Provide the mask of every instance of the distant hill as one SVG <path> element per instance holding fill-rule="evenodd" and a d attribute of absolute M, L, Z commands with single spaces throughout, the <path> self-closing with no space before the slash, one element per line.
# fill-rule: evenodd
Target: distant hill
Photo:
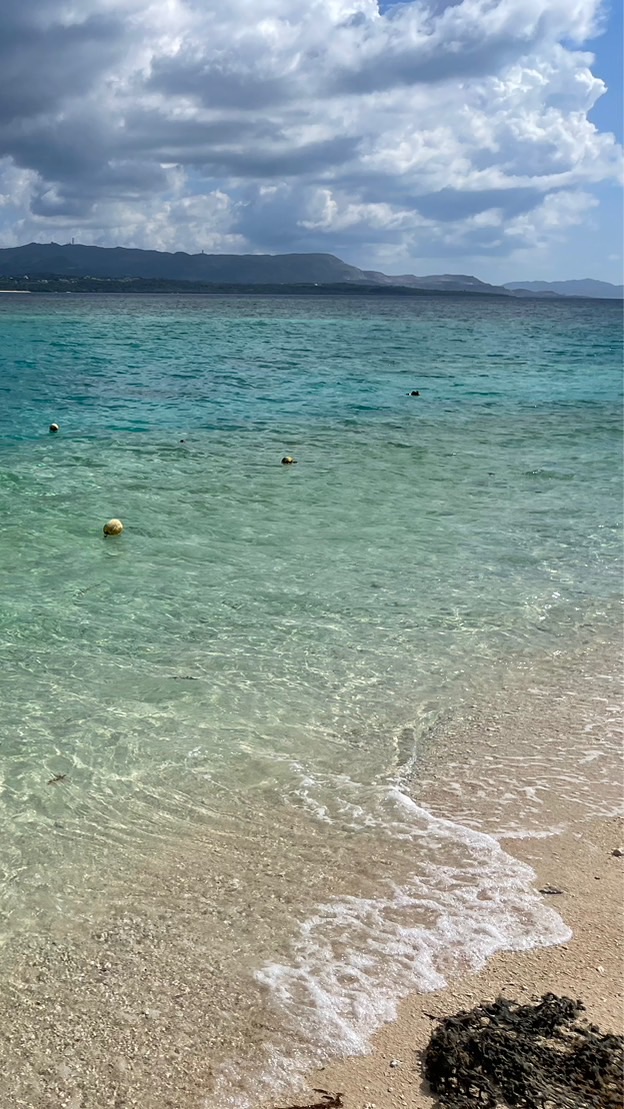
<path fill-rule="evenodd" d="M 455 274 L 431 275 L 419 277 L 412 275 L 397 275 L 391 276 L 375 271 L 362 271 L 365 279 L 380 284 L 456 293 L 486 293 L 500 295 L 512 295 L 512 290 L 499 286 L 488 284 L 471 275 Z"/>
<path fill-rule="evenodd" d="M 542 281 L 522 282 L 511 282 L 505 283 L 505 288 L 512 291 L 525 290 L 531 293 L 551 293 L 564 296 L 572 296 L 594 298 L 623 299 L 624 295 L 624 285 L 617 285 L 592 279 L 580 279 L 549 282 Z"/>
<path fill-rule="evenodd" d="M 0 249 L 0 276 L 51 275 L 70 277 L 125 278 L 147 278 L 208 283 L 255 284 L 332 283 L 365 280 L 362 271 L 329 254 L 243 255 L 225 255 L 173 253 L 123 248 L 105 248 L 93 246 L 32 243 L 21 247 Z"/>
<path fill-rule="evenodd" d="M 0 249 L 0 280 L 15 289 L 39 281 L 55 292 L 58 282 L 68 282 L 74 290 L 86 282 L 128 283 L 140 281 L 168 283 L 183 282 L 196 289 L 208 287 L 263 287 L 275 290 L 297 287 L 327 287 L 378 291 L 394 289 L 420 293 L 555 297 L 559 295 L 622 297 L 622 288 L 596 281 L 550 283 L 544 282 L 517 282 L 502 286 L 488 284 L 471 275 L 449 274 L 424 276 L 387 274 L 359 269 L 330 254 L 314 253 L 228 255 L 175 253 L 117 247 L 109 248 L 76 244 L 31 243 L 20 247 Z M 95 284 L 85 286 L 95 291 Z"/>
<path fill-rule="evenodd" d="M 330 254 L 229 255 L 173 253 L 125 248 L 107 248 L 74 244 L 32 244 L 0 250 L 0 278 L 36 278 L 80 279 L 174 281 L 190 282 L 196 285 L 331 286 L 346 285 L 390 287 L 445 293 L 475 293 L 505 296 L 515 295 L 511 290 L 485 283 L 469 275 L 442 275 L 423 277 L 411 275 L 391 276 L 375 271 L 364 271 Z"/>
<path fill-rule="evenodd" d="M 348 284 L 388 286 L 452 293 L 480 293 L 510 296 L 515 294 L 501 286 L 493 286 L 466 275 L 445 275 L 418 277 L 411 275 L 391 276 L 378 272 L 361 270 L 330 254 L 236 255 L 171 253 L 148 250 L 88 246 L 32 243 L 21 247 L 0 249 L 0 277 L 30 277 L 86 278 L 124 280 L 139 279 L 225 285 L 329 285 Z"/>

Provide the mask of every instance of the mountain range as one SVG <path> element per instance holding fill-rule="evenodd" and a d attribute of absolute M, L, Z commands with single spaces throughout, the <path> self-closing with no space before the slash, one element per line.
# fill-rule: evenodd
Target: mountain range
<path fill-rule="evenodd" d="M 587 278 L 582 279 L 547 282 L 543 281 L 515 282 L 505 283 L 505 288 L 514 291 L 521 289 L 537 293 L 554 293 L 558 295 L 594 298 L 623 299 L 624 295 L 624 284 L 616 285 L 605 282 Z"/>
<path fill-rule="evenodd" d="M 387 274 L 359 269 L 330 254 L 239 255 L 170 253 L 151 250 L 89 246 L 77 244 L 31 243 L 23 246 L 0 249 L 0 277 L 14 287 L 35 280 L 39 286 L 48 279 L 92 279 L 118 282 L 143 280 L 190 283 L 194 285 L 297 286 L 369 287 L 380 290 L 394 287 L 421 292 L 486 294 L 504 296 L 579 296 L 623 298 L 623 287 L 593 280 L 554 282 L 511 282 L 506 285 L 491 285 L 470 275 L 452 274 L 422 276 Z"/>

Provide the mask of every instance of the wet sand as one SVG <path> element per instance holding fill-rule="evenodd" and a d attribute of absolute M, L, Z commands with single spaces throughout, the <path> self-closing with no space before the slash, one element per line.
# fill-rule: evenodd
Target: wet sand
<path fill-rule="evenodd" d="M 398 1020 L 375 1035 L 372 1055 L 338 1061 L 309 1076 L 310 1096 L 301 1095 L 293 1101 L 303 1106 L 319 1098 L 311 1093 L 314 1087 L 341 1094 L 345 1109 L 433 1109 L 436 1103 L 421 1076 L 420 1057 L 433 1028 L 432 1017 L 446 1016 L 502 994 L 522 1002 L 550 991 L 584 1001 L 587 1018 L 605 1031 L 624 1032 L 624 858 L 612 853 L 624 849 L 624 820 L 620 817 L 578 825 L 563 833 L 546 838 L 502 840 L 505 849 L 536 870 L 535 888 L 550 886 L 560 889 L 562 894 L 544 895 L 571 928 L 574 936 L 565 944 L 524 953 L 503 953 L 495 956 L 482 972 L 451 983 L 446 990 L 411 996 L 402 1004 Z M 271 1109 L 284 1102 L 271 1102 Z"/>

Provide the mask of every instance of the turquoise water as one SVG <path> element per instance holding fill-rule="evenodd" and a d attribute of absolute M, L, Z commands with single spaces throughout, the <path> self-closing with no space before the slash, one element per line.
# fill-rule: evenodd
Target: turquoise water
<path fill-rule="evenodd" d="M 80 919 L 87 901 L 107 900 L 105 869 L 120 889 L 159 845 L 171 853 L 183 837 L 216 837 L 253 811 L 258 825 L 284 829 L 293 815 L 311 820 L 328 854 L 344 849 L 354 820 L 387 834 L 398 818 L 385 809 L 387 794 L 427 753 L 433 729 L 468 702 L 486 703 L 500 664 L 614 640 L 621 589 L 621 307 L 614 303 L 444 299 L 144 297 L 24 298 L 0 297 L 0 506 L 2 742 L 0 753 L 1 932 L 4 938 Z M 248 975 L 266 975 L 272 951 L 258 942 L 257 966 L 249 955 Z M 103 540 L 101 525 L 113 515 L 125 521 L 123 537 Z M 276 948 L 314 906 L 296 905 Z M 307 859 L 310 890 L 315 892 L 314 860 Z M 285 453 L 297 458 L 296 466 L 279 465 Z"/>

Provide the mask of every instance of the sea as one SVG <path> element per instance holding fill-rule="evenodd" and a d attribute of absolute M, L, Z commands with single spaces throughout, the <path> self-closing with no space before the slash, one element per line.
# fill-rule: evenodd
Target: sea
<path fill-rule="evenodd" d="M 1 1105 L 250 1109 L 295 1095 L 309 1069 L 336 1055 L 363 1052 L 406 993 L 436 989 L 485 964 L 495 952 L 565 942 L 570 932 L 550 900 L 536 892 L 533 873 L 506 849 L 516 836 L 540 836 L 619 811 L 621 803 L 622 399 L 622 304 L 607 301 L 425 296 L 0 295 L 0 907 Z M 124 534 L 104 538 L 103 524 L 120 517 Z"/>

